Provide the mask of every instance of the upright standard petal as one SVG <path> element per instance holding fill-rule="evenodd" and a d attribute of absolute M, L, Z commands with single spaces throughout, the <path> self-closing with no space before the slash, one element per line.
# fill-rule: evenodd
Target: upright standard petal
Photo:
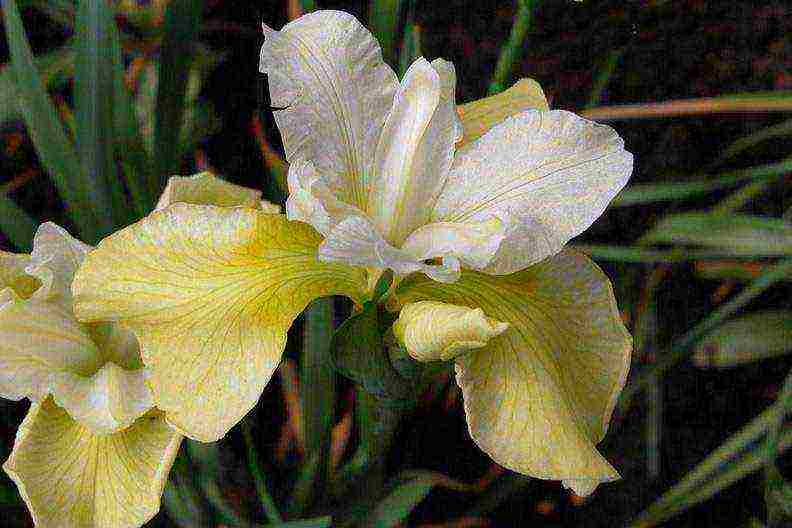
<path fill-rule="evenodd" d="M 34 277 L 25 272 L 26 267 L 30 264 L 30 256 L 26 254 L 17 254 L 0 251 L 0 304 L 11 298 L 11 294 L 23 298 L 29 298 L 40 286 L 40 282 Z"/>
<path fill-rule="evenodd" d="M 458 282 L 446 286 L 415 275 L 402 282 L 395 295 L 403 305 L 426 300 L 482 309 L 487 316 L 510 324 L 510 328 L 483 347 L 456 357 L 456 379 L 462 389 L 470 434 L 476 443 L 498 463 L 517 472 L 540 478 L 561 480 L 580 494 L 590 493 L 598 483 L 618 478 L 618 474 L 594 447 L 604 436 L 618 396 L 625 382 L 630 360 L 631 340 L 620 319 L 610 284 L 606 276 L 586 257 L 570 251 L 563 251 L 545 262 L 509 276 L 496 277 L 475 272 L 464 272 Z"/>
<path fill-rule="evenodd" d="M 71 304 L 71 284 L 74 274 L 91 248 L 86 244 L 72 237 L 64 228 L 50 222 L 40 225 L 34 237 L 31 261 L 25 271 L 40 280 L 42 285 L 33 295 L 37 300 L 60 301 L 68 311 Z"/>
<path fill-rule="evenodd" d="M 447 182 L 432 214 L 432 220 L 464 223 L 485 220 L 493 216 L 511 219 L 503 242 L 496 256 L 484 271 L 493 274 L 506 274 L 515 272 L 558 252 L 570 239 L 587 229 L 602 213 L 612 199 L 626 183 L 632 171 L 632 155 L 624 150 L 624 141 L 609 127 L 593 123 L 566 111 L 529 111 L 513 117 L 494 127 L 481 138 L 458 151 Z"/>
<path fill-rule="evenodd" d="M 237 206 L 258 207 L 262 203 L 261 198 L 262 192 L 231 183 L 219 178 L 210 172 L 203 172 L 190 176 L 173 176 L 169 179 L 165 189 L 159 199 L 155 210 L 160 210 L 174 203 L 186 203 L 202 205 L 213 205 L 229 207 Z"/>
<path fill-rule="evenodd" d="M 463 138 L 459 147 L 471 143 L 481 137 L 493 127 L 510 117 L 529 110 L 549 111 L 549 106 L 540 84 L 530 78 L 523 78 L 508 89 L 495 95 L 471 102 L 457 107 L 463 129 Z"/>
<path fill-rule="evenodd" d="M 383 62 L 380 48 L 375 38 L 351 15 L 337 11 L 316 11 L 296 19 L 277 32 L 265 27 L 265 42 L 261 49 L 260 70 L 268 75 L 271 103 L 276 108 L 275 116 L 283 141 L 287 159 L 291 162 L 308 160 L 314 163 L 319 174 L 327 179 L 327 185 L 335 191 L 339 199 L 364 210 L 367 198 L 368 180 L 371 174 L 374 154 L 379 136 L 398 86 L 397 78 L 391 68 Z"/>
<path fill-rule="evenodd" d="M 509 325 L 486 316 L 481 308 L 473 308 L 432 301 L 421 301 L 408 304 L 401 309 L 398 320 L 393 325 L 393 333 L 414 359 L 421 361 L 448 360 L 470 350 L 484 347 L 490 339 L 503 333 Z"/>
<path fill-rule="evenodd" d="M 310 301 L 321 296 L 344 295 L 360 300 L 366 284 L 365 270 L 318 262 L 315 253 L 322 239 L 310 226 L 252 209 L 176 204 L 104 239 L 86 260 L 74 281 L 75 311 L 83 321 L 117 320 L 135 332 L 140 343 L 143 360 L 151 373 L 149 381 L 157 407 L 167 412 L 167 421 L 188 437 L 202 441 L 214 441 L 221 437 L 253 407 L 278 364 L 291 323 Z"/>
<path fill-rule="evenodd" d="M 155 414 L 149 414 L 137 420 L 131 427 L 115 434 L 98 436 L 70 418 L 67 412 L 48 398 L 32 406 L 18 431 L 13 451 L 3 467 L 16 484 L 37 526 L 65 528 L 138 528 L 157 514 L 168 473 L 182 439 Z"/>
<path fill-rule="evenodd" d="M 421 57 L 410 66 L 405 74 L 380 138 L 375 157 L 375 169 L 368 206 L 368 212 L 379 232 L 392 244 L 398 247 L 414 229 L 428 222 L 432 205 L 439 194 L 448 174 L 454 152 L 454 144 L 461 138 L 462 130 L 455 109 L 456 76 L 452 63 L 439 59 L 430 63 Z"/>

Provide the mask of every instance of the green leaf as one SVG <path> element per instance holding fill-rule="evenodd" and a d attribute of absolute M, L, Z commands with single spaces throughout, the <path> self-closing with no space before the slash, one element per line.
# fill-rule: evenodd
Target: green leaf
<path fill-rule="evenodd" d="M 524 49 L 526 49 L 525 40 L 532 21 L 534 8 L 538 5 L 538 0 L 517 0 L 517 10 L 508 40 L 503 46 L 488 90 L 488 95 L 494 95 L 506 89 L 508 83 L 512 76 L 512 70 L 521 57 Z"/>
<path fill-rule="evenodd" d="M 369 11 L 369 24 L 372 32 L 380 43 L 385 61 L 393 66 L 396 55 L 396 45 L 398 38 L 398 25 L 400 10 L 402 6 L 402 0 L 371 0 Z"/>
<path fill-rule="evenodd" d="M 417 25 L 412 17 L 407 22 L 405 27 L 402 45 L 399 55 L 399 77 L 403 77 L 405 73 L 414 60 L 421 56 L 421 28 Z"/>
<path fill-rule="evenodd" d="M 742 215 L 724 215 L 693 212 L 670 215 L 662 219 L 641 241 L 649 243 L 681 244 L 716 248 L 729 255 L 750 256 L 778 256 L 792 254 L 792 225 L 780 219 Z"/>
<path fill-rule="evenodd" d="M 247 454 L 248 467 L 254 479 L 258 496 L 265 515 L 270 522 L 277 523 L 282 522 L 282 518 L 278 509 L 268 489 L 266 478 L 259 465 L 259 459 L 253 436 L 247 420 L 241 422 L 241 429 L 246 446 Z"/>
<path fill-rule="evenodd" d="M 380 501 L 368 515 L 366 521 L 362 526 L 369 528 L 382 528 L 395 527 L 407 519 L 412 511 L 426 498 L 436 484 L 436 480 L 426 476 L 417 476 L 394 484 L 384 499 Z"/>
<path fill-rule="evenodd" d="M 77 12 L 77 32 L 74 91 L 77 132 L 77 148 L 82 169 L 86 172 L 86 179 L 95 182 L 98 191 L 95 196 L 98 201 L 97 206 L 118 225 L 126 225 L 133 219 L 115 163 L 115 121 L 114 117 L 116 80 L 119 76 L 118 68 L 122 68 L 121 61 L 113 56 L 120 51 L 114 44 L 113 33 L 116 29 L 112 11 L 106 0 L 81 0 Z"/>
<path fill-rule="evenodd" d="M 165 16 L 164 33 L 160 56 L 156 102 L 154 140 L 154 170 L 149 179 L 149 189 L 152 195 L 158 195 L 164 186 L 168 176 L 178 172 L 180 162 L 178 150 L 173 147 L 179 144 L 185 110 L 189 73 L 194 59 L 201 21 L 202 0 L 172 0 L 168 5 Z"/>
<path fill-rule="evenodd" d="M 681 481 L 667 492 L 636 519 L 631 526 L 643 528 L 655 526 L 689 508 L 710 498 L 715 494 L 762 467 L 766 461 L 764 445 L 756 443 L 769 430 L 777 416 L 778 410 L 775 405 L 761 414 L 709 455 L 706 459 L 685 476 Z M 792 428 L 787 428 L 781 436 L 779 444 L 779 449 L 785 449 L 792 445 Z"/>
<path fill-rule="evenodd" d="M 709 165 L 710 168 L 718 166 L 730 159 L 735 157 L 741 153 L 769 139 L 792 135 L 792 118 L 782 122 L 759 130 L 735 141 L 724 150 L 720 157 Z"/>
<path fill-rule="evenodd" d="M 329 516 L 323 516 L 310 519 L 298 520 L 264 525 L 262 528 L 328 528 L 332 526 L 332 518 Z"/>
<path fill-rule="evenodd" d="M 100 233 L 110 231 L 112 224 L 94 209 L 100 201 L 94 183 L 86 178 L 74 149 L 67 137 L 54 106 L 50 100 L 34 64 L 32 54 L 15 0 L 2 0 L 4 20 L 11 61 L 9 70 L 17 87 L 18 103 L 42 164 L 49 173 L 59 192 L 67 205 L 67 212 L 77 227 L 81 238 L 90 243 L 96 243 Z"/>
<path fill-rule="evenodd" d="M 704 368 L 727 368 L 782 355 L 792 350 L 792 311 L 762 311 L 748 314 L 727 322 L 702 339 L 696 347 L 692 361 L 698 366 Z"/>
<path fill-rule="evenodd" d="M 26 252 L 30 250 L 33 238 L 37 228 L 37 222 L 21 208 L 9 197 L 2 193 L 0 196 L 0 229 L 10 242 L 19 249 Z"/>
<path fill-rule="evenodd" d="M 631 185 L 622 191 L 612 202 L 612 207 L 624 207 L 656 202 L 680 200 L 708 194 L 720 189 L 732 187 L 746 181 L 767 181 L 784 176 L 792 171 L 792 160 L 786 160 L 778 163 L 745 169 L 726 172 L 703 179 L 681 181 L 666 183 L 640 184 Z"/>

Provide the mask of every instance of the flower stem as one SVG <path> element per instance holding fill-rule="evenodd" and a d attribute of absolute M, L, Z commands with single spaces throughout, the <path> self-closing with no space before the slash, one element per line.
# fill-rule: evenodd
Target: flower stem
<path fill-rule="evenodd" d="M 258 455 L 249 425 L 245 420 L 241 425 L 242 434 L 246 445 L 248 466 L 251 473 L 254 479 L 258 496 L 266 517 L 270 523 L 279 523 L 283 520 L 273 499 L 269 493 L 266 479 L 258 464 Z"/>
<path fill-rule="evenodd" d="M 488 95 L 494 95 L 506 89 L 506 85 L 510 78 L 514 63 L 519 59 L 522 53 L 524 41 L 528 30 L 530 26 L 533 10 L 539 0 L 518 0 L 518 8 L 508 40 L 501 51 L 491 83 L 488 90 Z"/>

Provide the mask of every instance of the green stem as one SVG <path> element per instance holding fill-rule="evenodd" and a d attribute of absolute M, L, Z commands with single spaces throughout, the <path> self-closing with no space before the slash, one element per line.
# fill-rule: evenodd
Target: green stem
<path fill-rule="evenodd" d="M 241 428 L 247 451 L 248 467 L 254 479 L 258 496 L 266 517 L 270 523 L 279 523 L 283 520 L 273 499 L 269 493 L 266 479 L 258 464 L 258 456 L 254 440 L 252 436 L 249 424 L 246 421 L 241 423 Z"/>
<path fill-rule="evenodd" d="M 493 77 L 488 90 L 488 95 L 494 95 L 506 89 L 506 85 L 510 78 L 514 63 L 520 59 L 522 53 L 524 41 L 530 26 L 533 9 L 539 0 L 518 0 L 518 8 L 509 37 L 500 54 Z"/>
<path fill-rule="evenodd" d="M 596 74 L 594 80 L 590 96 L 586 108 L 591 108 L 599 105 L 603 95 L 617 66 L 626 48 L 619 48 L 611 50 L 602 66 Z"/>

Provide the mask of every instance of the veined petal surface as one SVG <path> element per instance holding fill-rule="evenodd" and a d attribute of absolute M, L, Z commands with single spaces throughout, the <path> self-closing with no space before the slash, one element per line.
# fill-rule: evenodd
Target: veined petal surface
<path fill-rule="evenodd" d="M 203 172 L 190 176 L 174 176 L 170 177 L 165 189 L 159 199 L 155 210 L 160 210 L 174 203 L 179 202 L 202 205 L 214 205 L 228 207 L 236 206 L 259 207 L 262 203 L 260 191 L 234 184 L 219 178 L 210 172 Z M 265 201 L 264 204 L 275 205 Z M 272 212 L 271 208 L 268 212 Z"/>
<path fill-rule="evenodd" d="M 401 309 L 398 320 L 393 324 L 393 333 L 413 358 L 420 361 L 449 360 L 464 352 L 485 346 L 490 339 L 503 333 L 509 325 L 486 316 L 481 308 L 472 308 L 431 301 L 421 301 L 408 304 Z"/>
<path fill-rule="evenodd" d="M 70 418 L 66 411 L 54 404 L 50 397 L 32 406 L 18 431 L 13 451 L 3 467 L 16 484 L 37 526 L 64 528 L 138 528 L 152 518 L 159 511 L 161 495 L 182 437 L 176 433 L 155 413 L 139 418 L 129 429 L 110 435 L 97 435 Z"/>
<path fill-rule="evenodd" d="M 458 150 L 450 174 L 432 214 L 432 221 L 461 222 L 481 221 L 494 216 L 508 217 L 512 219 L 505 238 L 493 260 L 484 271 L 493 274 L 508 274 L 522 269 L 558 252 L 569 240 L 589 227 L 626 183 L 632 170 L 632 155 L 624 150 L 624 141 L 609 127 L 593 123 L 566 111 L 543 112 L 531 110 L 510 118 L 493 128 L 479 139 Z"/>
<path fill-rule="evenodd" d="M 0 304 L 12 298 L 12 294 L 18 297 L 25 298 L 29 298 L 40 286 L 40 282 L 34 277 L 25 272 L 26 267 L 30 264 L 31 257 L 26 254 L 17 254 L 0 251 Z"/>
<path fill-rule="evenodd" d="M 398 86 L 396 75 L 383 61 L 380 48 L 375 38 L 351 15 L 337 11 L 316 11 L 296 19 L 277 31 L 265 27 L 265 42 L 261 49 L 260 70 L 268 75 L 271 103 L 277 109 L 274 113 L 283 140 L 287 161 L 309 160 L 314 163 L 319 174 L 327 180 L 327 185 L 337 193 L 337 198 L 364 211 L 366 207 L 368 183 L 378 139 Z"/>
<path fill-rule="evenodd" d="M 463 138 L 458 147 L 471 143 L 481 137 L 493 127 L 510 117 L 531 109 L 542 111 L 549 111 L 549 106 L 541 86 L 534 79 L 523 78 L 508 89 L 498 94 L 458 106 L 457 111 L 460 117 L 463 130 Z"/>
<path fill-rule="evenodd" d="M 143 369 L 133 370 L 126 370 L 111 362 L 106 364 L 91 377 L 83 376 L 67 371 L 56 372 L 51 376 L 50 389 L 57 404 L 64 408 L 72 418 L 96 434 L 105 434 L 114 433 L 126 428 L 153 407 L 153 398 L 145 382 L 145 374 Z"/>
<path fill-rule="evenodd" d="M 455 110 L 456 75 L 452 63 L 439 59 L 430 63 L 420 57 L 410 67 L 405 74 L 380 138 L 375 157 L 375 165 L 368 211 L 376 227 L 386 240 L 398 248 L 412 231 L 428 221 L 432 206 L 445 182 L 454 152 L 454 144 L 462 138 L 462 128 Z"/>
<path fill-rule="evenodd" d="M 157 407 L 167 412 L 167 421 L 190 438 L 211 442 L 221 437 L 253 407 L 280 360 L 289 326 L 312 299 L 337 294 L 361 300 L 367 282 L 364 269 L 318 262 L 316 252 L 322 238 L 308 225 L 252 209 L 175 204 L 103 240 L 87 259 L 74 281 L 75 313 L 86 321 L 119 320 L 138 335 L 143 360 L 151 373 L 149 381 Z"/>
<path fill-rule="evenodd" d="M 631 339 L 621 322 L 608 278 L 587 257 L 567 250 L 519 273 L 501 277 L 463 271 L 460 280 L 452 284 L 439 284 L 419 275 L 410 276 L 400 284 L 395 295 L 403 305 L 426 300 L 482 309 L 487 316 L 511 325 L 504 333 L 491 339 L 484 347 L 456 357 L 456 379 L 462 390 L 470 434 L 476 443 L 498 463 L 517 472 L 540 478 L 561 480 L 580 494 L 588 494 L 600 483 L 618 478 L 618 474 L 594 447 L 604 437 L 617 398 L 625 382 L 630 360 Z"/>

